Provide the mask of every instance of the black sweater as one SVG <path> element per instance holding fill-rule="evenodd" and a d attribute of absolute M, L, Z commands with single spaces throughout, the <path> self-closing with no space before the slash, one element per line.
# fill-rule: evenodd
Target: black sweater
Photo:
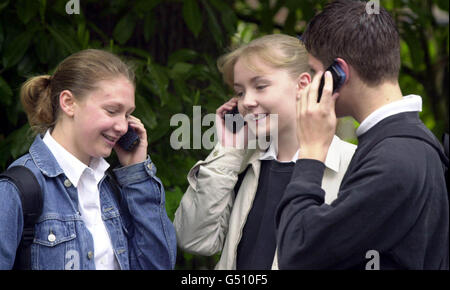
<path fill-rule="evenodd" d="M 237 257 L 236 270 L 263 270 L 271 269 L 274 257 L 276 247 L 275 212 L 287 185 L 290 181 L 294 166 L 294 162 L 282 163 L 273 160 L 265 160 L 261 162 L 261 168 L 257 190 L 253 204 L 246 221 L 237 251 Z"/>
<path fill-rule="evenodd" d="M 379 254 L 380 269 L 449 269 L 449 206 L 442 162 L 436 149 L 421 140 L 401 137 L 387 138 L 373 146 L 372 141 L 389 135 L 389 131 L 397 131 L 403 129 L 427 131 L 431 142 L 439 143 L 420 120 L 417 113 L 402 113 L 384 119 L 360 137 L 358 147 L 341 184 L 337 199 L 330 205 L 324 204 L 324 191 L 320 188 L 325 164 L 316 160 L 302 159 L 297 161 L 290 183 L 287 187 L 276 213 L 278 260 L 280 269 L 364 269 L 368 261 L 365 254 L 371 250 L 376 250 Z"/>

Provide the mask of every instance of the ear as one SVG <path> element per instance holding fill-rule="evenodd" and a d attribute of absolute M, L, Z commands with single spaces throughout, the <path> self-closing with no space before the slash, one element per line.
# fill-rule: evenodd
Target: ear
<path fill-rule="evenodd" d="M 70 117 L 74 117 L 75 103 L 75 97 L 72 93 L 72 92 L 68 90 L 65 90 L 60 93 L 59 98 L 59 103 L 60 107 L 64 114 L 65 114 Z"/>
<path fill-rule="evenodd" d="M 305 72 L 305 73 L 300 74 L 300 75 L 297 79 L 297 83 L 296 87 L 297 91 L 297 99 L 301 98 L 300 97 L 300 92 L 308 86 L 311 82 L 311 76 L 310 74 Z"/>
<path fill-rule="evenodd" d="M 341 68 L 345 73 L 346 74 L 346 78 L 344 84 L 346 84 L 350 78 L 350 66 L 345 60 L 341 58 L 337 58 L 336 60 Z"/>

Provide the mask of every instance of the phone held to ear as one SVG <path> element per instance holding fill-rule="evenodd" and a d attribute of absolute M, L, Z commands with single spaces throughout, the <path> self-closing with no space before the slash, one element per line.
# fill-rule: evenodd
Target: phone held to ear
<path fill-rule="evenodd" d="M 139 144 L 140 140 L 139 136 L 137 134 L 131 126 L 129 124 L 128 129 L 128 131 L 117 141 L 118 145 L 123 149 L 127 151 L 131 151 Z"/>
<path fill-rule="evenodd" d="M 226 114 L 222 117 L 225 121 L 225 125 L 227 129 L 235 134 L 237 132 L 241 130 L 243 126 L 245 126 L 246 123 L 243 117 L 239 112 L 238 110 L 238 106 L 236 106 L 230 111 L 226 112 Z M 227 120 L 224 116 L 229 114 L 233 115 L 232 116 L 232 117 Z"/>
<path fill-rule="evenodd" d="M 335 60 L 332 65 L 328 67 L 326 71 L 330 71 L 332 75 L 333 81 L 333 94 L 343 85 L 346 79 L 346 75 L 342 68 L 340 67 L 339 63 Z M 321 79 L 320 86 L 319 84 L 318 97 L 317 102 L 320 102 L 325 81 L 325 76 L 323 75 Z"/>

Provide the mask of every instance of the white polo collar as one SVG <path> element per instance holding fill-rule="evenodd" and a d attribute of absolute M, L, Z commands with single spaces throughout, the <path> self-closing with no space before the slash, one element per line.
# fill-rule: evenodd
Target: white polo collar
<path fill-rule="evenodd" d="M 325 166 L 334 171 L 337 172 L 339 171 L 340 159 L 340 154 L 338 148 L 338 143 L 340 139 L 336 136 L 334 136 L 329 148 L 326 158 L 325 162 Z M 271 143 L 267 151 L 260 153 L 259 160 L 275 160 L 281 163 L 293 162 L 295 163 L 298 159 L 300 148 L 293 156 L 291 161 L 283 162 L 277 160 L 278 150 L 275 144 Z"/>
<path fill-rule="evenodd" d="M 360 126 L 356 129 L 356 135 L 359 136 L 363 134 L 382 120 L 388 117 L 399 113 L 408 112 L 422 111 L 422 100 L 420 96 L 411 94 L 404 97 L 400 100 L 390 103 L 379 108 L 373 112 L 361 122 Z"/>
<path fill-rule="evenodd" d="M 64 172 L 67 177 L 74 186 L 77 187 L 81 177 L 85 170 L 91 170 L 96 180 L 98 183 L 104 175 L 105 171 L 110 167 L 109 163 L 103 158 L 91 158 L 90 167 L 87 166 L 77 158 L 68 151 L 53 138 L 50 133 L 48 129 L 43 139 L 43 141 L 47 146 L 54 156 L 59 165 Z"/>

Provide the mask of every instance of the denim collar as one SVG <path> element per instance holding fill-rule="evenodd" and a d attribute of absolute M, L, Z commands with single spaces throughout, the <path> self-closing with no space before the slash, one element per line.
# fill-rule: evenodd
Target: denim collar
<path fill-rule="evenodd" d="M 48 148 L 43 141 L 41 136 L 38 134 L 35 139 L 29 150 L 30 155 L 36 165 L 40 170 L 43 174 L 49 177 L 55 177 L 59 175 L 64 173 L 49 149 Z"/>

